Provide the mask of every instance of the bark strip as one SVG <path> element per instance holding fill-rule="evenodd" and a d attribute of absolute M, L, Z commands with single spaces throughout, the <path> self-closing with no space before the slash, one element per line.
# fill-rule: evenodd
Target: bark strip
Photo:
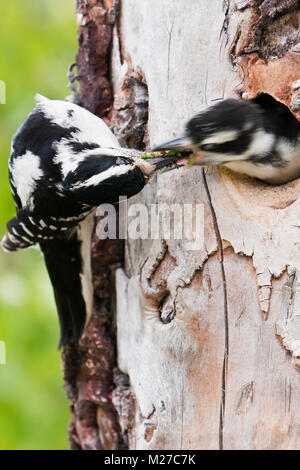
<path fill-rule="evenodd" d="M 79 350 L 76 350 L 72 344 L 66 346 L 62 354 L 66 393 L 71 402 L 72 419 L 69 428 L 70 445 L 72 449 L 106 449 L 111 450 L 125 448 L 120 429 L 117 413 L 112 403 L 112 392 L 114 388 L 113 373 L 116 363 L 114 311 L 114 268 L 123 261 L 123 242 L 119 240 L 98 240 L 94 232 L 92 243 L 92 265 L 94 292 L 94 304 L 92 317 L 80 341 Z M 77 16 L 79 24 L 79 48 L 77 56 L 77 69 L 81 95 L 81 105 L 102 118 L 106 118 L 112 107 L 112 94 L 109 80 L 110 70 L 110 54 L 113 26 L 116 19 L 119 5 L 119 1 L 77 0 Z M 98 221 L 95 217 L 95 227 Z"/>

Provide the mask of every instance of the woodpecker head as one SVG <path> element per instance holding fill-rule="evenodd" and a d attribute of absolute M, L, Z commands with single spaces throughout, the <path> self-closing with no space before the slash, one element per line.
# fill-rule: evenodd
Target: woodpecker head
<path fill-rule="evenodd" d="M 179 157 L 175 155 L 169 157 L 147 158 L 142 158 L 143 152 L 133 149 L 121 148 L 116 137 L 112 133 L 104 121 L 78 105 L 66 101 L 56 100 L 50 100 L 40 95 L 35 95 L 38 103 L 36 111 L 41 111 L 42 119 L 47 125 L 39 123 L 39 127 L 49 133 L 49 122 L 61 130 L 61 140 L 51 145 L 57 151 L 54 160 L 60 167 L 65 178 L 69 172 L 72 177 L 75 170 L 77 177 L 81 177 L 84 182 L 88 176 L 99 175 L 93 180 L 92 185 L 103 183 L 107 192 L 110 187 L 117 187 L 124 191 L 132 185 L 132 190 L 135 190 L 134 178 L 138 181 L 143 176 L 146 182 L 154 172 L 176 161 Z"/>
<path fill-rule="evenodd" d="M 195 153 L 194 165 L 224 165 L 238 172 L 247 174 L 271 182 L 282 181 L 291 178 L 287 177 L 287 169 L 291 170 L 296 158 L 295 151 L 300 133 L 300 124 L 286 106 L 278 102 L 270 96 L 264 94 L 251 101 L 245 101 L 234 99 L 228 99 L 220 102 L 195 116 L 187 122 L 184 136 L 170 141 L 156 147 L 153 151 L 172 150 L 189 150 Z M 300 160 L 300 153 L 297 160 Z"/>

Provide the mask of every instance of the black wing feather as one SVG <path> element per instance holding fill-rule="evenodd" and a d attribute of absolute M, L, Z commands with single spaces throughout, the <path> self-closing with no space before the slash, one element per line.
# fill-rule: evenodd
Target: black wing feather
<path fill-rule="evenodd" d="M 44 255 L 46 265 L 53 287 L 55 299 L 57 306 L 61 330 L 61 335 L 59 347 L 64 346 L 72 337 L 77 343 L 82 333 L 84 327 L 86 316 L 86 307 L 83 296 L 80 275 L 82 268 L 82 263 L 80 250 L 81 248 L 81 242 L 78 236 L 77 228 L 75 229 L 71 236 L 66 236 L 40 243 L 41 249 Z"/>

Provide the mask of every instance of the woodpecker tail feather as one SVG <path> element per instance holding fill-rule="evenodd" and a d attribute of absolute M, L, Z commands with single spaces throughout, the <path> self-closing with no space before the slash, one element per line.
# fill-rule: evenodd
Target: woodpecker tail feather
<path fill-rule="evenodd" d="M 34 233 L 29 230 L 26 226 L 25 222 L 28 218 L 24 211 L 20 210 L 16 216 L 8 221 L 7 226 L 7 232 L 4 236 L 1 242 L 1 246 L 4 251 L 9 252 L 27 248 L 36 244 L 37 242 Z"/>
<path fill-rule="evenodd" d="M 20 210 L 15 217 L 7 223 L 7 231 L 1 242 L 2 249 L 9 252 L 27 248 L 39 243 L 44 256 L 46 265 L 52 284 L 60 321 L 61 335 L 59 347 L 64 346 L 71 338 L 78 342 L 86 322 L 91 313 L 93 297 L 90 262 L 91 248 L 92 212 L 83 221 L 67 230 L 62 231 L 59 226 L 48 226 L 42 219 L 29 216 L 24 210 Z"/>
<path fill-rule="evenodd" d="M 3 237 L 1 241 L 1 246 L 3 250 L 3 251 L 8 252 L 16 251 L 20 249 L 22 249 L 23 248 L 19 246 L 19 241 L 10 233 L 6 233 Z"/>
<path fill-rule="evenodd" d="M 61 335 L 59 343 L 59 349 L 72 339 L 77 343 L 81 336 L 85 324 L 91 313 L 92 301 L 92 289 L 90 269 L 90 240 L 91 230 L 83 230 L 91 221 L 89 216 L 86 221 L 82 222 L 79 226 L 74 229 L 71 236 L 59 237 L 53 240 L 44 241 L 40 242 L 41 249 L 44 255 L 46 265 L 53 288 L 55 299 L 57 306 L 61 331 Z"/>

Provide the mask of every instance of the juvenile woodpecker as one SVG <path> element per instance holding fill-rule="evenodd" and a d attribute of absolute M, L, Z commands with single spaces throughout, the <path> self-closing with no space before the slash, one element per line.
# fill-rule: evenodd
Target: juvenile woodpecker
<path fill-rule="evenodd" d="M 235 171 L 264 181 L 271 184 L 283 184 L 300 176 L 300 124 L 288 108 L 267 94 L 262 94 L 253 100 L 245 101 L 234 99 L 227 99 L 220 102 L 195 116 L 187 122 L 184 136 L 158 146 L 152 151 L 165 150 L 192 150 L 195 154 L 195 165 L 223 165 Z"/>
<path fill-rule="evenodd" d="M 157 170 L 175 161 L 178 157 L 174 156 L 151 159 L 141 159 L 141 153 L 131 149 L 120 148 L 117 139 L 102 120 L 83 108 L 65 101 L 53 100 L 37 95 L 37 106 L 28 116 L 13 138 L 9 166 L 9 181 L 16 207 L 16 216 L 7 223 L 7 232 L 2 241 L 2 246 L 5 251 L 14 251 L 39 244 L 42 251 L 53 287 L 60 320 L 61 332 L 60 347 L 72 338 L 76 341 L 80 338 L 85 323 L 91 314 L 92 302 L 92 290 L 90 264 L 91 215 L 95 207 L 103 203 L 116 203 L 121 195 L 130 197 L 141 191 L 151 175 Z"/>

